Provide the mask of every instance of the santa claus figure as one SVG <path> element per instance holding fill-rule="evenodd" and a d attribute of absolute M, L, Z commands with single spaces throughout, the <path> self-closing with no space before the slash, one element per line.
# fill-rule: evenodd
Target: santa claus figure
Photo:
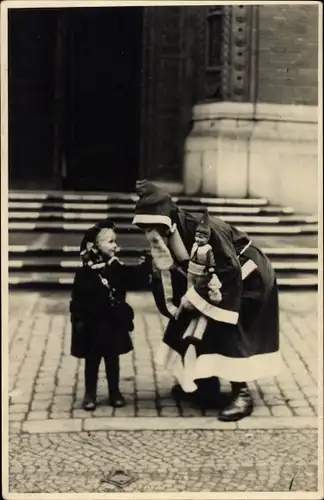
<path fill-rule="evenodd" d="M 247 382 L 278 375 L 280 368 L 278 295 L 275 274 L 268 259 L 246 234 L 216 217 L 208 218 L 205 213 L 203 220 L 179 208 L 168 194 L 151 183 L 144 180 L 137 183 L 139 199 L 135 208 L 134 224 L 143 229 L 150 244 L 153 264 L 152 273 L 152 289 L 158 310 L 170 319 L 156 357 L 156 362 L 173 372 L 183 393 L 193 395 L 200 400 L 206 396 L 206 381 L 224 379 L 231 382 L 232 392 L 230 403 L 220 411 L 218 418 L 222 421 L 234 421 L 250 415 L 253 410 L 253 399 Z M 219 396 L 219 382 L 215 387 L 215 401 Z M 204 240 L 198 237 L 202 232 L 206 232 Z"/>

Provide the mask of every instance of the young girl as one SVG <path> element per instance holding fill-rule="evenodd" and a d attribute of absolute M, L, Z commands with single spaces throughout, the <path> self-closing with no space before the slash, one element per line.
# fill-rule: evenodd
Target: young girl
<path fill-rule="evenodd" d="M 81 245 L 81 256 L 83 264 L 76 272 L 72 292 L 70 306 L 72 329 L 72 335 L 71 354 L 78 358 L 85 358 L 85 394 L 82 407 L 89 412 L 96 409 L 96 395 L 99 366 L 102 358 L 104 359 L 109 392 L 109 404 L 115 407 L 122 407 L 126 403 L 119 389 L 119 355 L 129 353 L 133 348 L 130 333 L 133 329 L 133 310 L 126 302 L 125 273 L 123 264 L 115 256 L 117 248 L 115 228 L 112 221 L 108 220 L 99 223 L 86 232 Z"/>

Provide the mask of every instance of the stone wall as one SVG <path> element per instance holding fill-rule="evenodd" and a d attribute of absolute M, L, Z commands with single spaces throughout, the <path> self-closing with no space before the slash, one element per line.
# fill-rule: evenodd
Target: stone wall
<path fill-rule="evenodd" d="M 186 142 L 184 181 L 184 189 L 187 194 L 203 193 L 223 197 L 236 197 L 259 196 L 268 198 L 270 202 L 285 205 L 292 205 L 296 210 L 306 213 L 317 213 L 318 145 L 318 107 L 282 105 L 259 103 L 255 106 L 251 103 L 225 103 L 206 103 L 194 107 L 194 126 Z"/>
<path fill-rule="evenodd" d="M 261 5 L 258 10 L 258 41 L 257 100 L 260 102 L 286 104 L 294 104 L 317 105 L 318 93 L 318 33 L 319 5 L 314 4 L 302 5 Z"/>

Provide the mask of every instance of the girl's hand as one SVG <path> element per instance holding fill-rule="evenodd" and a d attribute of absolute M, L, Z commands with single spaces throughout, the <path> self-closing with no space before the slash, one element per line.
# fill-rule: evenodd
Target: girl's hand
<path fill-rule="evenodd" d="M 138 265 L 142 265 L 148 262 L 151 255 L 149 251 L 143 251 L 139 257 L 138 260 Z"/>
<path fill-rule="evenodd" d="M 146 256 L 142 255 L 138 258 L 138 265 L 143 265 L 146 261 Z"/>

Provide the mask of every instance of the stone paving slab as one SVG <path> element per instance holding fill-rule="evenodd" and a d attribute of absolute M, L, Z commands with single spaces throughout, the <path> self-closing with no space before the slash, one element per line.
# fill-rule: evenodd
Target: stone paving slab
<path fill-rule="evenodd" d="M 9 454 L 9 486 L 4 485 L 4 494 L 9 489 L 11 494 L 18 493 L 104 493 L 200 492 L 291 492 L 293 499 L 296 492 L 314 492 L 309 498 L 322 498 L 317 492 L 317 430 L 281 430 L 228 431 L 224 430 L 194 430 L 79 432 L 60 434 L 23 434 L 11 436 Z M 104 481 L 113 470 L 120 470 L 132 481 L 123 488 Z"/>
<path fill-rule="evenodd" d="M 22 423 L 24 429 L 33 428 L 40 422 L 44 422 L 43 428 L 58 429 L 62 421 L 67 429 L 73 430 L 73 421 L 94 419 L 98 422 L 91 424 L 94 430 L 109 417 L 116 419 L 159 417 L 161 421 L 168 418 L 185 417 L 189 419 L 218 416 L 215 410 L 203 411 L 186 403 L 176 403 L 171 396 L 170 389 L 174 382 L 172 375 L 154 365 L 153 354 L 161 339 L 166 322 L 157 312 L 150 293 L 130 293 L 128 299 L 135 309 L 134 352 L 121 357 L 121 388 L 128 404 L 125 408 L 112 410 L 107 404 L 107 390 L 103 363 L 100 368 L 98 394 L 98 408 L 94 413 L 84 412 L 81 407 L 84 390 L 84 361 L 70 357 L 70 324 L 68 310 L 69 295 L 62 293 L 31 293 L 11 292 L 10 297 L 9 326 L 9 421 L 19 427 Z M 251 385 L 256 406 L 251 423 L 256 429 L 263 422 L 272 422 L 274 426 L 281 426 L 284 419 L 306 418 L 305 422 L 316 422 L 318 390 L 317 383 L 318 350 L 317 317 L 317 294 L 310 292 L 304 293 L 282 293 L 280 297 L 281 311 L 281 337 L 284 368 L 279 377 L 259 381 Z M 229 391 L 229 382 L 222 381 L 222 390 Z"/>
<path fill-rule="evenodd" d="M 140 417 L 134 418 L 124 417 L 106 418 L 108 417 L 75 419 L 31 420 L 22 423 L 16 422 L 10 423 L 9 428 L 13 432 L 20 432 L 32 434 L 45 433 L 62 433 L 75 431 L 126 430 L 184 430 L 188 429 L 205 430 L 224 430 L 247 429 L 318 429 L 319 421 L 318 417 L 257 417 L 253 416 L 237 422 L 220 422 L 214 417 L 194 417 L 190 418 L 168 417 Z"/>

